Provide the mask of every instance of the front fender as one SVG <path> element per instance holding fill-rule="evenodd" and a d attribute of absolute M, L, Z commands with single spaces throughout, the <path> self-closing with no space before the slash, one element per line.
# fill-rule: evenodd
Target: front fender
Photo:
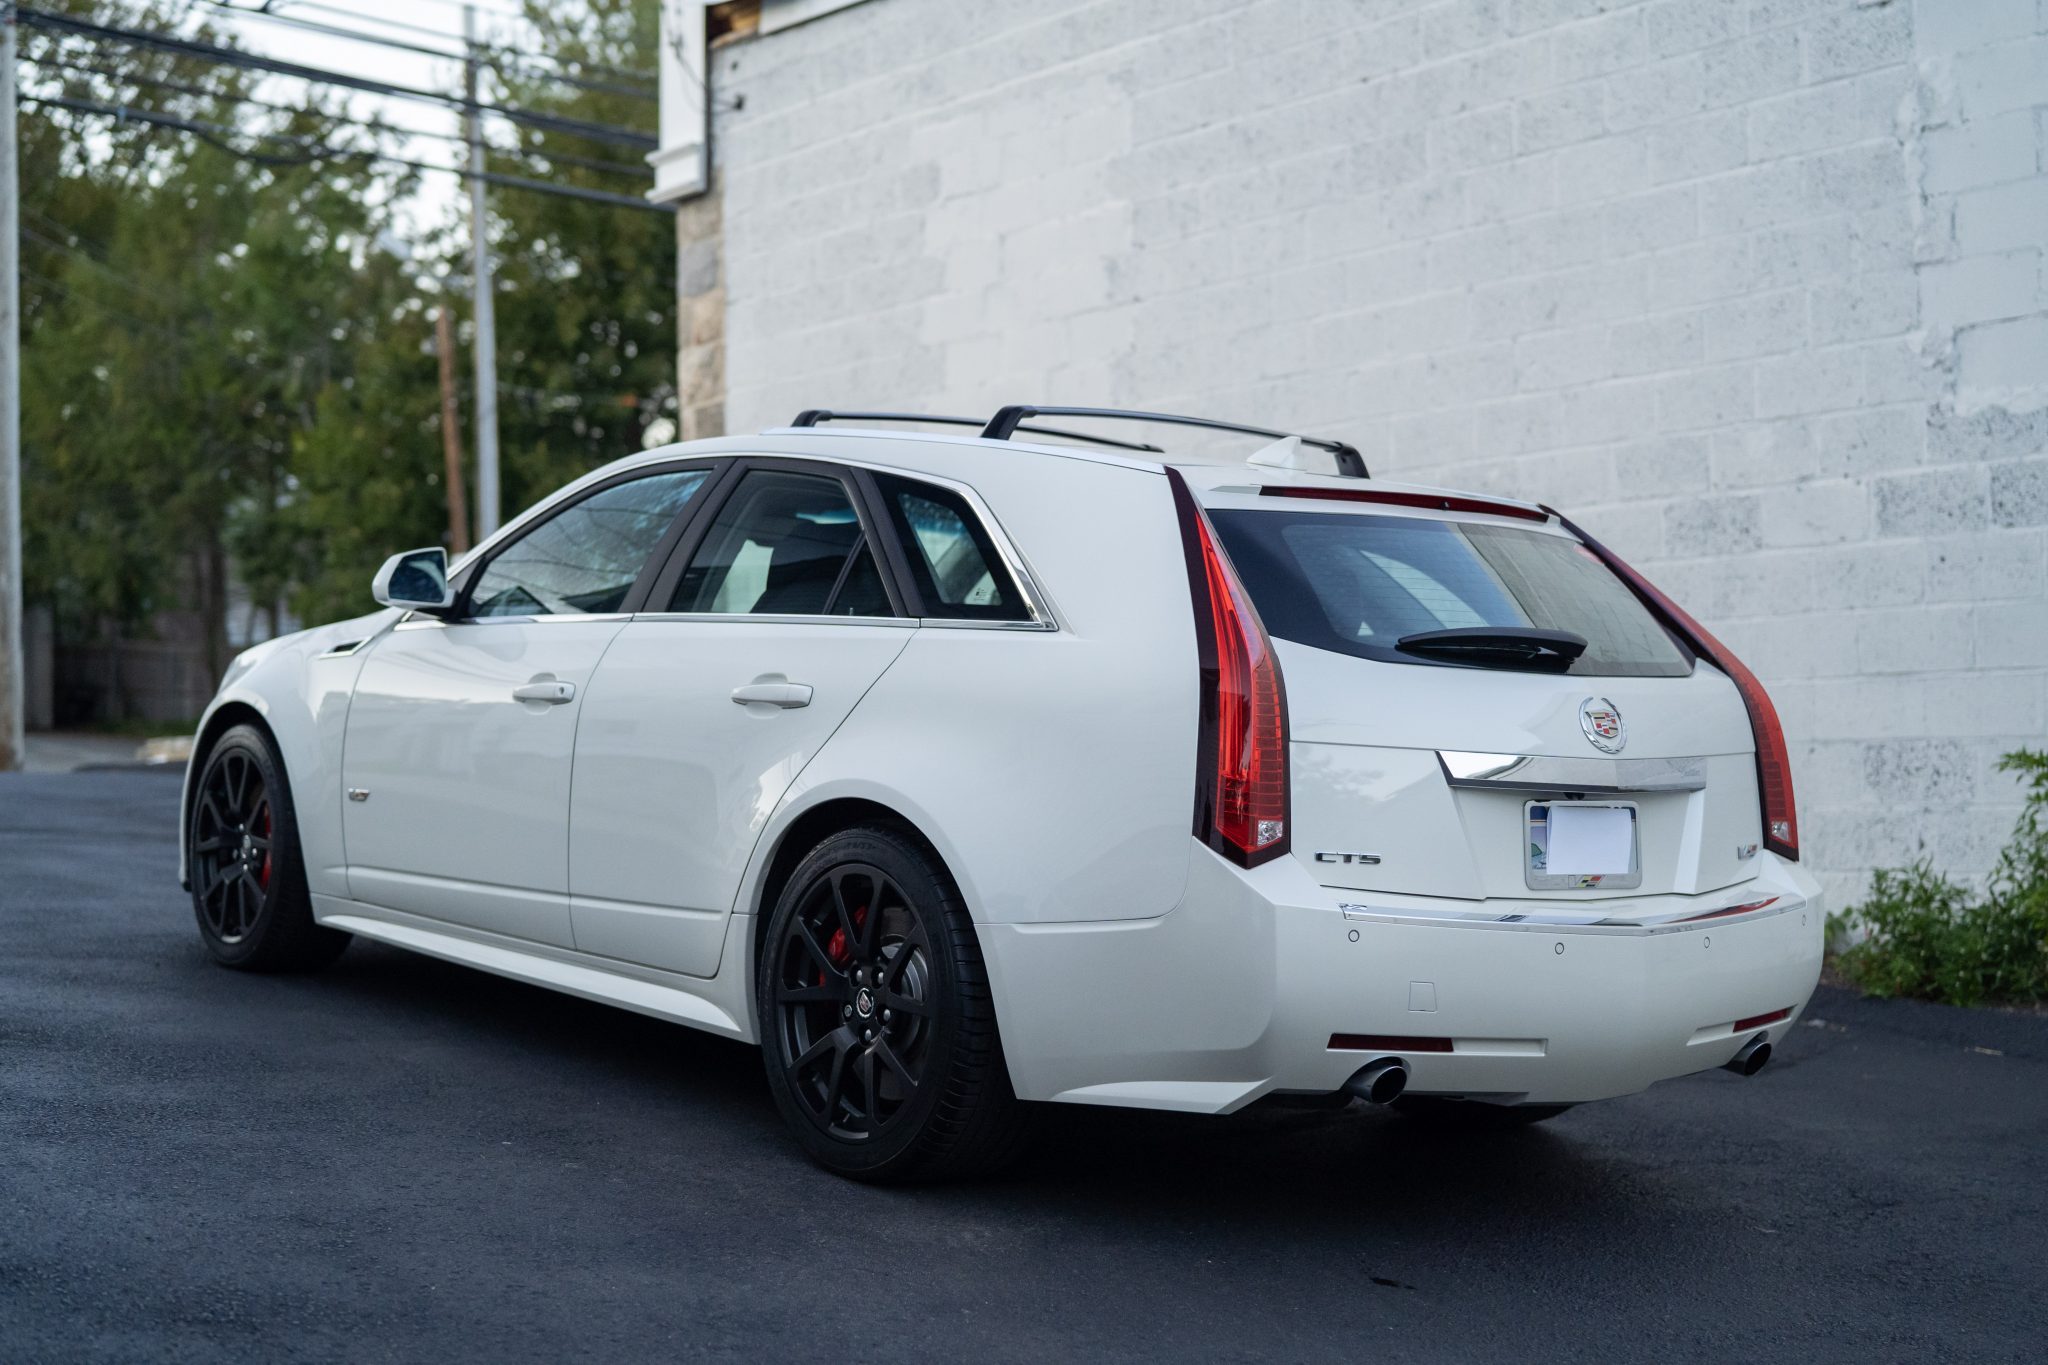
<path fill-rule="evenodd" d="M 252 720 L 268 731 L 281 757 L 291 792 L 309 890 L 321 894 L 347 896 L 342 830 L 341 755 L 349 700 L 365 656 L 402 613 L 386 611 L 290 635 L 255 647 L 239 656 L 200 721 L 181 791 L 179 826 L 179 882 L 189 890 L 190 879 L 185 836 L 198 777 L 218 735 L 242 720 Z"/>

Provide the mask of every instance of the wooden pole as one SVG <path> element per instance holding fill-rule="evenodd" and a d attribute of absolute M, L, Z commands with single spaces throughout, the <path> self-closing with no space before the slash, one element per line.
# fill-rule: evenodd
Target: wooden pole
<path fill-rule="evenodd" d="M 444 453 L 446 494 L 451 556 L 459 556 L 469 549 L 468 515 L 455 380 L 454 337 L 449 310 L 445 303 L 437 309 L 436 336 L 439 365 L 442 440 Z"/>

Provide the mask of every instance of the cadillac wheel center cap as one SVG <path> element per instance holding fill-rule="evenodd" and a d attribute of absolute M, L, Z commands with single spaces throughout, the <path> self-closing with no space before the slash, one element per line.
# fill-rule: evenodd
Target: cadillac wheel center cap
<path fill-rule="evenodd" d="M 872 1017 L 875 1011 L 875 997 L 871 988 L 864 986 L 857 991 L 854 999 L 854 1003 L 857 1014 L 863 1019 Z"/>
<path fill-rule="evenodd" d="M 1626 729 L 1620 713 L 1611 701 L 1603 697 L 1588 697 L 1580 704 L 1579 721 L 1584 735 L 1596 748 L 1611 754 L 1620 752 L 1626 744 Z"/>

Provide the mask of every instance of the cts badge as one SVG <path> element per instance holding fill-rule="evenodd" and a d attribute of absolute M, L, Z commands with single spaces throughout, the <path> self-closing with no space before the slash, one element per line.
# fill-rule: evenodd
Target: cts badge
<path fill-rule="evenodd" d="M 1596 748 L 1611 754 L 1620 752 L 1626 744 L 1626 729 L 1618 708 L 1609 700 L 1603 697 L 1588 697 L 1580 704 L 1579 721 L 1584 735 Z"/>
<path fill-rule="evenodd" d="M 1378 854 L 1347 852 L 1318 851 L 1313 856 L 1318 863 L 1352 865 L 1378 865 L 1382 861 Z"/>

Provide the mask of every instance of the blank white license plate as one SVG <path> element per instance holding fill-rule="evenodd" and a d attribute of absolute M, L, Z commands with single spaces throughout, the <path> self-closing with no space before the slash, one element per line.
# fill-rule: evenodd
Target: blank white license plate
<path fill-rule="evenodd" d="M 1525 808 L 1525 884 L 1532 889 L 1633 889 L 1640 886 L 1641 878 L 1637 812 L 1632 802 L 1556 802 L 1532 801 Z"/>

